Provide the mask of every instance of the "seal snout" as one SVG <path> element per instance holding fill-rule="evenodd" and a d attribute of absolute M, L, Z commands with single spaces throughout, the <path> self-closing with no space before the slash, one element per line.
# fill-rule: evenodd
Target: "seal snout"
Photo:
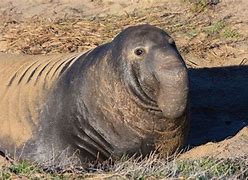
<path fill-rule="evenodd" d="M 158 85 L 157 101 L 159 108 L 162 110 L 165 117 L 170 119 L 174 119 L 180 117 L 185 113 L 187 104 L 188 92 L 188 76 L 187 69 L 183 60 L 181 56 L 177 52 L 177 51 L 169 48 L 164 50 L 161 48 L 154 52 L 153 56 L 154 58 L 152 62 L 153 71 L 152 71 L 158 82 L 159 86 Z"/>

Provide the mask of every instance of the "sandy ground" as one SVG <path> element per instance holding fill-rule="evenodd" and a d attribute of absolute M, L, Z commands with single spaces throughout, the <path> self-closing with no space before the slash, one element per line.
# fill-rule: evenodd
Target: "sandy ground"
<path fill-rule="evenodd" d="M 234 158 L 234 159 L 238 157 L 246 158 L 247 161 L 247 149 L 246 147 L 248 143 L 248 127 L 244 127 L 238 134 L 233 137 L 229 139 L 226 139 L 218 143 L 216 143 L 210 142 L 204 145 L 200 146 L 197 147 L 185 153 L 180 156 L 181 159 L 187 159 L 185 158 L 191 159 L 195 159 L 200 158 L 206 156 L 212 156 L 215 158 L 225 158 L 229 157 L 230 158 Z"/>
<path fill-rule="evenodd" d="M 216 40 L 206 38 L 201 31 L 198 36 L 188 37 L 184 36 L 187 32 L 181 33 L 179 30 L 172 33 L 188 65 L 191 81 L 191 108 L 192 124 L 188 144 L 189 147 L 201 146 L 188 152 L 185 156 L 190 157 L 197 157 L 207 155 L 214 155 L 218 157 L 237 157 L 248 154 L 248 134 L 246 126 L 248 125 L 248 113 L 247 109 L 248 105 L 248 67 L 244 65 L 248 63 L 248 0 L 223 0 L 215 6 L 211 6 L 209 12 L 203 14 L 194 12 L 194 15 L 190 14 L 192 6 L 179 0 L 133 0 L 129 1 L 121 0 L 75 0 L 71 1 L 67 0 L 7 0 L 5 1 L 0 1 L 0 19 L 4 22 L 6 18 L 21 22 L 25 22 L 26 18 L 41 17 L 48 19 L 54 19 L 59 17 L 80 18 L 112 15 L 125 16 L 129 13 L 134 13 L 142 9 L 154 7 L 164 7 L 164 13 L 170 12 L 179 19 L 186 19 L 189 17 L 201 26 L 201 24 L 210 24 L 221 19 L 226 20 L 230 27 L 238 32 L 242 36 L 237 40 L 226 40 L 220 42 Z M 0 33 L 0 51 L 8 52 L 6 41 L 2 40 L 5 33 Z M 232 137 L 239 132 L 238 136 Z M 0 30 L 5 28 L 0 26 Z"/>
<path fill-rule="evenodd" d="M 128 1 L 124 0 L 7 0 L 0 2 L 0 10 L 4 13 L 9 13 L 13 15 L 13 16 L 17 15 L 17 18 L 27 18 L 35 16 L 39 16 L 51 18 L 65 16 L 83 17 L 88 16 L 102 16 L 107 14 L 111 14 L 120 15 L 127 12 L 131 12 L 139 8 L 144 8 L 154 6 L 163 5 L 168 0 L 132 0 Z"/>

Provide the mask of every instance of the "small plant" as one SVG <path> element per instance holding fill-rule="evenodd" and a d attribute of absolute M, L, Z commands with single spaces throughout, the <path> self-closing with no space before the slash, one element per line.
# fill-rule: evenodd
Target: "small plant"
<path fill-rule="evenodd" d="M 219 20 L 221 21 L 218 21 L 210 26 L 206 27 L 204 31 L 208 36 L 220 38 L 231 39 L 236 39 L 240 37 L 241 35 L 237 32 L 238 31 L 233 29 L 229 27 L 228 27 L 227 23 L 223 20 Z"/>
<path fill-rule="evenodd" d="M 224 29 L 222 35 L 224 38 L 231 39 L 236 39 L 240 37 L 240 34 L 235 30 L 228 27 Z"/>
<path fill-rule="evenodd" d="M 4 180 L 10 179 L 11 177 L 11 173 L 0 169 L 0 178 Z"/>
<path fill-rule="evenodd" d="M 180 161 L 178 164 L 178 173 L 187 177 L 198 177 L 201 179 L 207 179 L 215 177 L 236 177 L 240 176 L 245 177 L 247 176 L 248 170 L 245 163 L 241 163 L 237 161 L 225 160 L 220 160 L 205 158 L 198 160 Z"/>
<path fill-rule="evenodd" d="M 205 10 L 205 9 L 208 5 L 209 4 L 208 0 L 183 0 L 183 2 L 190 3 L 191 5 L 191 11 L 193 12 L 197 12 L 195 13 L 200 12 L 204 10 Z"/>
<path fill-rule="evenodd" d="M 187 32 L 186 33 L 187 36 L 191 38 L 196 37 L 199 33 L 197 30 L 193 29 L 191 30 L 190 30 Z"/>
<path fill-rule="evenodd" d="M 34 172 L 32 171 L 36 171 L 36 168 L 28 163 L 24 161 L 20 163 L 18 164 L 19 163 L 15 163 L 9 167 L 10 172 L 14 173 L 18 175 L 19 174 L 28 174 Z"/>
<path fill-rule="evenodd" d="M 226 24 L 223 20 L 219 20 L 221 21 L 218 21 L 205 29 L 205 31 L 208 35 L 212 36 L 217 35 L 219 35 L 221 31 L 226 25 Z"/>
<path fill-rule="evenodd" d="M 170 160 L 162 158 L 156 155 L 151 155 L 148 157 L 143 159 L 137 158 L 124 158 L 118 161 L 111 165 L 106 169 L 98 168 L 94 169 L 94 172 L 89 172 L 84 169 L 81 170 L 71 169 L 67 171 L 49 173 L 44 171 L 38 167 L 29 164 L 25 162 L 18 163 L 8 166 L 2 168 L 2 170 L 0 166 L 0 179 L 6 180 L 11 179 L 19 179 L 23 178 L 36 179 L 51 179 L 55 180 L 66 179 L 83 179 L 88 177 L 94 179 L 98 179 L 104 177 L 109 178 L 114 177 L 122 179 L 141 179 L 139 180 L 148 179 L 175 178 L 180 179 L 246 179 L 248 176 L 248 164 L 247 159 L 227 160 L 221 160 L 208 158 L 204 158 L 196 160 L 184 160 L 170 159 Z"/>

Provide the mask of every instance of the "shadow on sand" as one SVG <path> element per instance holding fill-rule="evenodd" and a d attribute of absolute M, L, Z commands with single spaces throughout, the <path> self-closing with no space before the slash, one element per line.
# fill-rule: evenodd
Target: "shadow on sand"
<path fill-rule="evenodd" d="M 191 128 L 188 143 L 189 146 L 197 146 L 211 141 L 213 142 L 217 142 L 234 135 L 245 126 L 248 126 L 248 66 L 233 66 L 229 67 L 204 68 L 200 69 L 189 69 L 191 95 Z"/>

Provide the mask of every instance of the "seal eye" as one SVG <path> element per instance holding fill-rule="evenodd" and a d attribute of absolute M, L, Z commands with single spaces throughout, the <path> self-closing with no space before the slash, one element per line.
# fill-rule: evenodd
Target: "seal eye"
<path fill-rule="evenodd" d="M 140 56 L 144 55 L 145 51 L 143 48 L 139 48 L 135 49 L 134 53 L 138 56 Z"/>

